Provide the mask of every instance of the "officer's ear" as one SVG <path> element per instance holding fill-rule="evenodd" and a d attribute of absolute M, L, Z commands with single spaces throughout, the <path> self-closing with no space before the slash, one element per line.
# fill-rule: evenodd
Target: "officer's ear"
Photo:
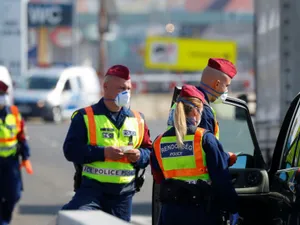
<path fill-rule="evenodd" d="M 104 82 L 103 87 L 104 90 L 108 90 L 108 83 L 106 82 Z"/>
<path fill-rule="evenodd" d="M 221 81 L 219 80 L 215 80 L 213 84 L 213 89 L 217 90 L 217 89 L 220 85 Z"/>

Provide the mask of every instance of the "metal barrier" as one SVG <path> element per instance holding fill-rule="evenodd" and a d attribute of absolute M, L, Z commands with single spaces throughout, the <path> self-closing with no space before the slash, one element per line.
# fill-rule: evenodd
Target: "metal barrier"
<path fill-rule="evenodd" d="M 173 92 L 174 86 L 181 86 L 184 84 L 200 85 L 199 84 L 201 77 L 201 73 L 193 74 L 179 74 L 164 73 L 160 74 L 131 74 L 132 83 L 134 88 L 132 89 L 136 93 L 166 93 Z M 254 92 L 254 77 L 247 73 L 242 74 L 242 73 L 233 79 L 230 88 L 230 92 L 240 92 L 245 93 Z"/>
<path fill-rule="evenodd" d="M 59 211 L 56 222 L 57 223 L 52 225 L 100 225 L 98 224 L 105 225 L 129 225 L 130 223 L 124 221 L 111 215 L 99 210 L 95 211 L 90 211 L 70 210 L 62 210 L 64 211 Z"/>

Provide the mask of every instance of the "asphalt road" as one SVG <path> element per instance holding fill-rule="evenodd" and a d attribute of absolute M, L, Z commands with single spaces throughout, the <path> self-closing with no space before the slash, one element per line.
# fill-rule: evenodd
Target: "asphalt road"
<path fill-rule="evenodd" d="M 13 220 L 12 225 L 48 225 L 54 220 L 59 209 L 73 197 L 73 176 L 74 172 L 73 165 L 64 158 L 62 151 L 62 146 L 68 127 L 68 123 L 58 125 L 33 122 L 27 122 L 27 130 L 32 154 L 31 158 L 34 170 L 34 175 L 27 175 L 23 170 L 24 186 L 24 190 L 21 200 L 16 208 Z M 137 194 L 134 199 L 132 223 L 146 225 L 151 224 L 151 200 L 152 178 L 148 169 L 146 177 L 146 181 L 141 192 Z M 165 121 L 154 121 L 148 124 L 151 131 L 151 135 L 154 139 L 158 133 L 165 129 Z"/>

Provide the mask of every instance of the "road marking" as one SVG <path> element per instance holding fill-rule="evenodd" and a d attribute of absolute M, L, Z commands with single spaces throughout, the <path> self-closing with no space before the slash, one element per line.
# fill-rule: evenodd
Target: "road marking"
<path fill-rule="evenodd" d="M 150 225 L 152 224 L 152 220 L 151 216 L 145 216 L 135 215 L 131 217 L 131 224 L 138 225 Z"/>
<path fill-rule="evenodd" d="M 69 197 L 73 197 L 75 193 L 74 191 L 70 191 L 66 193 L 65 196 Z"/>

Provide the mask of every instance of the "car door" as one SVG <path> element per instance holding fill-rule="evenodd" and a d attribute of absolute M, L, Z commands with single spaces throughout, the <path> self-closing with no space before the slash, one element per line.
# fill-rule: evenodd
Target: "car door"
<path fill-rule="evenodd" d="M 300 208 L 295 208 L 297 204 L 294 204 L 296 200 L 296 196 L 300 194 L 297 185 L 296 174 L 300 166 L 300 92 L 294 99 L 291 104 L 287 112 L 281 127 L 276 144 L 273 155 L 271 167 L 269 173 L 271 180 L 270 187 L 271 191 L 281 193 L 290 203 L 292 208 L 283 210 L 282 220 L 287 221 L 287 224 L 296 224 L 300 224 L 299 222 L 295 223 L 295 219 L 300 219 L 298 212 L 300 212 Z"/>

